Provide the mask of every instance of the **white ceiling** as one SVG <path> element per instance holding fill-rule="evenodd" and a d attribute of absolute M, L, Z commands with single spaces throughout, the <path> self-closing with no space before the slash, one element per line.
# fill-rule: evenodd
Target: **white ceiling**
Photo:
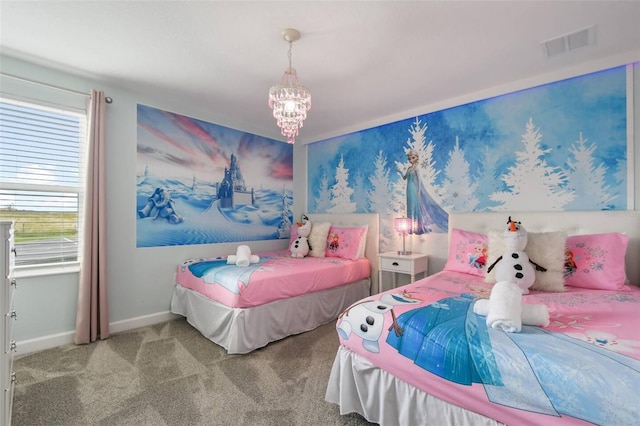
<path fill-rule="evenodd" d="M 0 46 L 3 54 L 90 77 L 140 93 L 192 106 L 202 113 L 197 118 L 284 141 L 267 106 L 267 92 L 286 69 L 288 44 L 281 38 L 281 30 L 288 27 L 298 28 L 303 37 L 293 45 L 292 61 L 301 83 L 311 89 L 313 105 L 298 141 L 312 141 L 427 112 L 427 106 L 446 105 L 509 83 L 535 81 L 546 75 L 575 75 L 575 70 L 587 70 L 599 62 L 640 61 L 640 1 L 305 1 L 0 1 Z M 539 42 L 579 30 L 595 24 L 596 44 L 547 58 Z"/>

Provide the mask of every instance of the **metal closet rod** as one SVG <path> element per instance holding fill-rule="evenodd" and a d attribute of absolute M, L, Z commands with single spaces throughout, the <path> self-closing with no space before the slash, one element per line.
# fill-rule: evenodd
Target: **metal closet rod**
<path fill-rule="evenodd" d="M 0 76 L 2 76 L 13 79 L 29 83 L 46 87 L 54 89 L 83 96 L 90 96 L 90 93 L 83 92 L 63 87 L 26 78 L 3 72 L 0 72 Z M 105 102 L 109 104 L 113 102 L 113 99 L 110 97 L 105 97 Z"/>

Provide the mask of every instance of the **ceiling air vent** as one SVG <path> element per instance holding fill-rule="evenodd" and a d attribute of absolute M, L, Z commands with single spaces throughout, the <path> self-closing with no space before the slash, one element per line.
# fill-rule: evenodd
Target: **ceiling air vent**
<path fill-rule="evenodd" d="M 575 32 L 541 42 L 542 45 L 547 56 L 553 56 L 583 47 L 595 44 L 595 26 L 591 26 Z"/>

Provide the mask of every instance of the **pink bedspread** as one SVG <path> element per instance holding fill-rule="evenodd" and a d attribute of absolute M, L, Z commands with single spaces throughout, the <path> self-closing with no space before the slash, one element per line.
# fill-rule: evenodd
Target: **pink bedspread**
<path fill-rule="evenodd" d="M 640 418 L 640 405 L 637 398 L 640 393 L 640 289 L 634 287 L 624 292 L 570 288 L 564 293 L 533 292 L 523 297 L 524 303 L 543 303 L 549 308 L 551 324 L 547 327 L 524 326 L 520 333 L 507 333 L 486 326 L 486 318 L 473 313 L 473 301 L 490 295 L 490 288 L 480 277 L 454 272 L 441 272 L 415 283 L 366 298 L 349 308 L 338 319 L 337 328 L 341 344 L 381 368 L 412 385 L 448 402 L 508 424 L 570 425 L 591 423 L 613 425 L 636 424 Z"/>
<path fill-rule="evenodd" d="M 291 258 L 288 250 L 256 253 L 260 258 L 260 262 L 246 267 L 239 267 L 235 265 L 227 265 L 226 259 L 219 258 L 188 260 L 179 265 L 176 279 L 178 285 L 191 289 L 211 299 L 233 308 L 243 308 L 262 305 L 280 299 L 289 298 L 330 288 L 370 277 L 371 269 L 369 260 L 365 258 L 354 260 L 330 257 L 316 258 L 317 257 Z"/>

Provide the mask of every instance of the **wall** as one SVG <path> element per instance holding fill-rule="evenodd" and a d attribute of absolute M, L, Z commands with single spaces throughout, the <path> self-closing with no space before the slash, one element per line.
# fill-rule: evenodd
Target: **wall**
<path fill-rule="evenodd" d="M 2 72 L 41 82 L 88 93 L 93 88 L 104 91 L 114 102 L 107 106 L 106 148 L 107 166 L 107 242 L 108 254 L 107 271 L 111 333 L 161 321 L 172 317 L 169 311 L 176 267 L 181 261 L 195 257 L 226 255 L 235 252 L 237 244 L 197 245 L 136 249 L 136 146 L 137 122 L 136 107 L 138 103 L 216 123 L 216 117 L 208 117 L 184 104 L 162 98 L 160 93 L 157 97 L 144 96 L 88 77 L 81 77 L 7 57 L 2 57 Z M 76 309 L 78 272 L 28 277 L 18 274 L 18 290 L 15 294 L 15 306 L 18 316 L 14 333 L 20 354 L 60 344 L 72 342 Z M 286 248 L 287 241 L 258 241 L 250 244 L 254 251 Z"/>

